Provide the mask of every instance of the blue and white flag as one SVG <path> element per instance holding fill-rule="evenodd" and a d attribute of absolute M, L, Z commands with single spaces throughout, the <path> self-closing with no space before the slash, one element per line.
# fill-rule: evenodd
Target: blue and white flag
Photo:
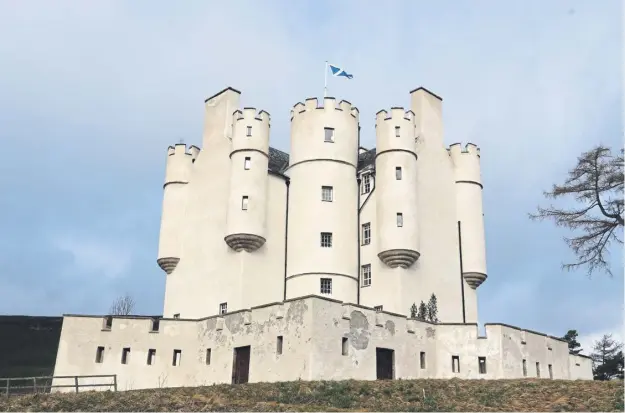
<path fill-rule="evenodd" d="M 335 65 L 331 64 L 328 64 L 328 65 L 333 76 L 338 77 L 345 77 L 348 79 L 352 79 L 353 75 L 348 73 L 339 67 Z"/>

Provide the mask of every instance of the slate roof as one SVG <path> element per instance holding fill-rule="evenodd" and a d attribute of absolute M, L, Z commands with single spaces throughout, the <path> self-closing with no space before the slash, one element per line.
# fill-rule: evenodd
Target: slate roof
<path fill-rule="evenodd" d="M 269 171 L 278 174 L 283 175 L 285 170 L 289 167 L 289 154 L 269 146 Z M 358 155 L 358 169 L 359 171 L 375 162 L 376 149 L 374 148 Z"/>
<path fill-rule="evenodd" d="M 359 172 L 360 171 L 368 166 L 372 164 L 374 164 L 375 160 L 376 152 L 376 148 L 372 148 L 374 149 L 371 149 L 366 152 L 359 154 L 358 160 L 358 164 L 357 168 Z"/>

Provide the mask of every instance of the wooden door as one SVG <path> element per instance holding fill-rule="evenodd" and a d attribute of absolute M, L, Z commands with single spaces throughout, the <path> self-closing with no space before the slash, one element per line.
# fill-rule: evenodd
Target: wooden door
<path fill-rule="evenodd" d="M 243 384 L 249 382 L 249 371 L 251 348 L 250 346 L 246 346 L 240 347 L 234 349 L 233 369 L 232 378 L 232 384 Z"/>
<path fill-rule="evenodd" d="M 382 348 L 376 348 L 376 360 L 377 380 L 392 380 L 394 377 L 394 350 Z"/>

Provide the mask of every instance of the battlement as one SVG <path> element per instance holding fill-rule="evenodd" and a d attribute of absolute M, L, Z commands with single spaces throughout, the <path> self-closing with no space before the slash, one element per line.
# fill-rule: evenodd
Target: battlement
<path fill-rule="evenodd" d="M 182 143 L 179 143 L 174 145 L 170 145 L 168 148 L 168 156 L 189 156 L 190 160 L 193 158 L 193 153 L 195 150 L 191 148 L 196 148 L 196 149 L 199 154 L 199 148 L 193 145 L 192 144 L 189 148 L 189 152 L 187 152 L 187 148 L 186 144 Z"/>
<path fill-rule="evenodd" d="M 464 148 L 463 148 L 461 143 L 455 143 L 451 144 L 447 150 L 450 155 L 452 159 L 461 154 L 471 154 L 475 156 L 480 157 L 480 148 L 476 145 L 472 143 L 467 143 Z"/>
<path fill-rule="evenodd" d="M 270 121 L 270 114 L 263 110 L 257 112 L 257 108 L 247 107 L 242 110 L 237 110 L 233 112 L 233 122 L 237 122 L 242 120 L 251 121 L 267 122 L 268 124 Z"/>
<path fill-rule="evenodd" d="M 197 146 L 191 145 L 187 152 L 187 147 L 185 143 L 180 143 L 168 147 L 168 153 L 166 169 L 165 185 L 176 183 L 188 183 L 190 167 L 198 156 L 200 150 Z"/>
<path fill-rule="evenodd" d="M 402 107 L 392 107 L 390 110 L 390 114 L 385 110 L 381 110 L 376 113 L 376 127 L 379 122 L 390 120 L 399 121 L 399 120 L 404 121 L 414 122 L 415 118 L 414 112 L 411 110 L 406 110 Z"/>
<path fill-rule="evenodd" d="M 335 97 L 325 97 L 323 100 L 323 104 L 320 106 L 317 98 L 307 98 L 304 103 L 299 102 L 294 105 L 291 111 L 291 121 L 295 115 L 308 111 L 319 110 L 326 110 L 324 111 L 336 110 L 343 111 L 351 114 L 354 118 L 358 119 L 359 115 L 359 110 L 348 101 L 342 100 L 337 104 Z"/>

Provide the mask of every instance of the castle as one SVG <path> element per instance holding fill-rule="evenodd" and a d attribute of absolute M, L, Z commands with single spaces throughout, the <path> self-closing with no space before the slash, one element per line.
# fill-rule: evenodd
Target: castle
<path fill-rule="evenodd" d="M 180 144 L 168 148 L 158 259 L 158 264 L 167 276 L 163 317 L 65 315 L 54 375 L 117 374 L 121 388 L 136 388 L 292 380 L 404 378 L 521 378 L 592 379 L 592 364 L 588 357 L 569 354 L 567 343 L 557 338 L 503 324 L 485 324 L 486 336 L 478 336 L 477 290 L 487 277 L 479 149 L 474 144 L 443 146 L 442 99 L 423 87 L 412 91 L 410 110 L 396 107 L 376 113 L 376 149 L 365 149 L 360 144 L 359 110 L 347 101 L 309 99 L 292 107 L 290 155 L 270 147 L 270 115 L 252 108 L 239 109 L 240 92 L 229 87 L 206 100 L 202 148 Z M 434 323 L 411 317 L 411 307 L 436 295 L 439 321 Z"/>

